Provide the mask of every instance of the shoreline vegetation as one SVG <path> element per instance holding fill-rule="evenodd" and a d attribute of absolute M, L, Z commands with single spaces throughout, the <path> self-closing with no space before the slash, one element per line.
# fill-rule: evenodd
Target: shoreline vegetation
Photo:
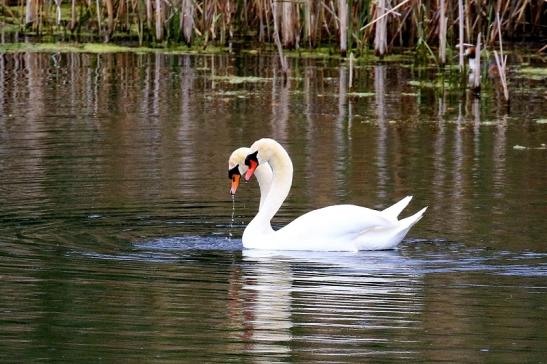
<path fill-rule="evenodd" d="M 481 88 L 481 78 L 496 78 L 501 84 L 505 100 L 509 101 L 506 73 L 507 56 L 503 52 L 503 42 L 527 42 L 532 53 L 538 53 L 541 57 L 547 50 L 544 39 L 547 35 L 547 2 L 523 0 L 434 0 L 220 0 L 59 0 L 0 0 L 0 52 L 84 52 L 97 53 L 128 52 L 196 53 L 203 54 L 240 52 L 257 53 L 263 50 L 278 53 L 279 68 L 286 82 L 289 76 L 289 63 L 286 57 L 332 57 L 347 61 L 350 66 L 349 75 L 353 75 L 353 64 L 360 59 L 387 61 L 409 56 L 417 63 L 435 64 L 440 67 L 448 66 L 452 80 L 463 88 L 468 87 L 478 96 Z M 485 58 L 485 71 L 481 67 L 481 57 Z M 465 75 L 470 71 L 469 80 Z M 493 68 L 495 76 L 490 75 Z"/>
<path fill-rule="evenodd" d="M 399 47 L 414 49 L 419 56 L 443 64 L 453 57 L 459 44 L 477 44 L 477 35 L 482 34 L 483 45 L 487 47 L 495 45 L 503 35 L 504 41 L 528 41 L 543 42 L 547 33 L 547 4 L 543 1 L 515 0 L 465 0 L 453 1 L 391 0 L 128 0 L 0 0 L 0 27 L 9 32 L 21 35 L 38 37 L 38 41 L 58 40 L 103 42 L 122 45 L 130 44 L 155 48 L 169 48 L 184 46 L 200 50 L 229 48 L 245 44 L 276 46 L 279 52 L 295 50 L 315 51 L 327 48 L 330 53 L 346 57 L 351 53 L 358 57 L 373 53 L 380 58 Z M 461 50 L 459 63 L 461 67 L 463 55 Z"/>

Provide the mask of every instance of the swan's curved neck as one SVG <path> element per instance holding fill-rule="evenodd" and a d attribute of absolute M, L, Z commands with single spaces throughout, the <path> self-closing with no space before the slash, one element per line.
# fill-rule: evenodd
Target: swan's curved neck
<path fill-rule="evenodd" d="M 244 245 L 255 244 L 260 244 L 265 236 L 273 232 L 271 225 L 271 220 L 281 206 L 288 194 L 292 184 L 293 166 L 290 158 L 287 153 L 280 144 L 270 139 L 263 139 L 253 145 L 262 159 L 259 165 L 268 168 L 267 164 L 271 166 L 272 178 L 270 187 L 265 197 L 263 187 L 266 187 L 261 185 L 261 205 L 258 213 L 248 225 L 244 231 L 242 239 Z"/>
<path fill-rule="evenodd" d="M 259 210 L 263 208 L 265 201 L 270 189 L 272 181 L 272 172 L 271 168 L 268 163 L 264 163 L 259 165 L 255 171 L 254 174 L 256 178 L 259 185 L 260 191 L 260 203 Z"/>
<path fill-rule="evenodd" d="M 292 161 L 283 147 L 275 141 L 267 144 L 267 149 L 263 154 L 263 162 L 269 162 L 273 175 L 270 190 L 267 195 L 262 204 L 259 212 L 253 221 L 258 219 L 269 224 L 270 221 L 280 208 L 290 191 L 292 185 L 293 169 Z"/>

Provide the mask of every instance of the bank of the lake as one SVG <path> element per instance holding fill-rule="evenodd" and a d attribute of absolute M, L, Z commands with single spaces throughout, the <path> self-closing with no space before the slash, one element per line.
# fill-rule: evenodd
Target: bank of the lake
<path fill-rule="evenodd" d="M 3 38 L 6 34 L 15 35 L 15 40 L 30 36 L 51 40 L 88 42 L 95 41 L 118 44 L 128 42 L 140 45 L 166 48 L 184 45 L 205 49 L 209 47 L 246 48 L 253 43 L 262 46 L 278 45 L 286 50 L 327 48 L 333 52 L 344 56 L 353 53 L 358 56 L 370 49 L 381 57 L 391 53 L 393 48 L 402 47 L 412 49 L 426 57 L 437 57 L 442 65 L 450 58 L 456 45 L 463 43 L 476 44 L 478 37 L 482 34 L 482 43 L 490 47 L 499 42 L 499 33 L 505 41 L 518 42 L 526 41 L 544 45 L 547 34 L 547 8 L 543 2 L 498 0 L 493 2 L 470 0 L 456 2 L 403 0 L 393 3 L 385 0 L 369 1 L 339 0 L 335 2 L 326 0 L 293 2 L 262 0 L 239 1 L 235 0 L 183 1 L 173 3 L 148 0 L 141 2 L 117 3 L 111 0 L 83 3 L 74 1 L 48 3 L 32 0 L 20 4 L 12 0 L 7 0 L 0 7 L 0 27 Z"/>

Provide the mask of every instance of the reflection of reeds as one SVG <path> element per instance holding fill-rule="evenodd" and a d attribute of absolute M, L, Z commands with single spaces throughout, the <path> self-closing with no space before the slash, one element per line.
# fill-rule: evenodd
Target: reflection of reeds
<path fill-rule="evenodd" d="M 474 39 L 479 32 L 485 33 L 484 42 L 489 45 L 498 39 L 492 27 L 495 22 L 494 9 L 498 9 L 503 20 L 498 29 L 508 38 L 537 37 L 543 30 L 542 19 L 546 17 L 547 8 L 544 1 L 514 0 L 497 0 L 491 3 L 480 0 L 468 0 L 457 5 L 443 0 L 434 1 L 412 0 L 336 0 L 248 0 L 244 1 L 230 0 L 125 0 L 83 1 L 71 0 L 61 5 L 61 0 L 54 0 L 46 3 L 41 0 L 21 0 L 21 9 L 5 5 L 0 8 L 0 14 L 13 24 L 23 23 L 27 31 L 40 32 L 67 31 L 92 33 L 109 40 L 119 31 L 141 40 L 175 43 L 180 42 L 224 45 L 233 38 L 263 42 L 274 42 L 274 25 L 277 20 L 279 38 L 284 48 L 315 47 L 321 44 L 329 44 L 339 49 L 342 56 L 352 50 L 352 44 L 360 51 L 374 43 L 377 54 L 384 55 L 392 46 L 439 45 L 440 64 L 444 63 L 446 47 Z M 459 21 L 461 29 L 461 38 L 453 28 Z M 9 0 L 4 3 L 15 5 L 16 0 Z M 55 8 L 55 16 L 49 15 Z"/>

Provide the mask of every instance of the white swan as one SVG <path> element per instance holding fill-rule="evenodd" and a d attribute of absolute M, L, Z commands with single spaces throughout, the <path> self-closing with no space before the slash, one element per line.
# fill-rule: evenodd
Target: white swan
<path fill-rule="evenodd" d="M 244 248 L 253 249 L 282 250 L 339 251 L 377 250 L 392 249 L 397 246 L 414 224 L 420 220 L 427 207 L 407 218 L 398 221 L 397 215 L 410 203 L 411 196 L 406 197 L 392 206 L 382 211 L 378 211 L 354 205 L 334 205 L 306 213 L 279 230 L 273 231 L 270 222 L 286 198 L 291 188 L 293 171 L 292 161 L 283 147 L 273 139 L 265 138 L 257 141 L 251 146 L 250 151 L 245 160 L 245 164 L 248 168 L 245 173 L 240 161 L 235 159 L 229 163 L 232 178 L 236 170 L 248 180 L 259 171 L 258 177 L 261 190 L 261 204 L 258 213 L 245 229 L 242 240 Z M 272 175 L 271 184 L 266 189 L 266 177 L 262 173 L 269 173 L 266 163 L 270 164 Z M 235 193 L 233 178 L 231 192 Z"/>

